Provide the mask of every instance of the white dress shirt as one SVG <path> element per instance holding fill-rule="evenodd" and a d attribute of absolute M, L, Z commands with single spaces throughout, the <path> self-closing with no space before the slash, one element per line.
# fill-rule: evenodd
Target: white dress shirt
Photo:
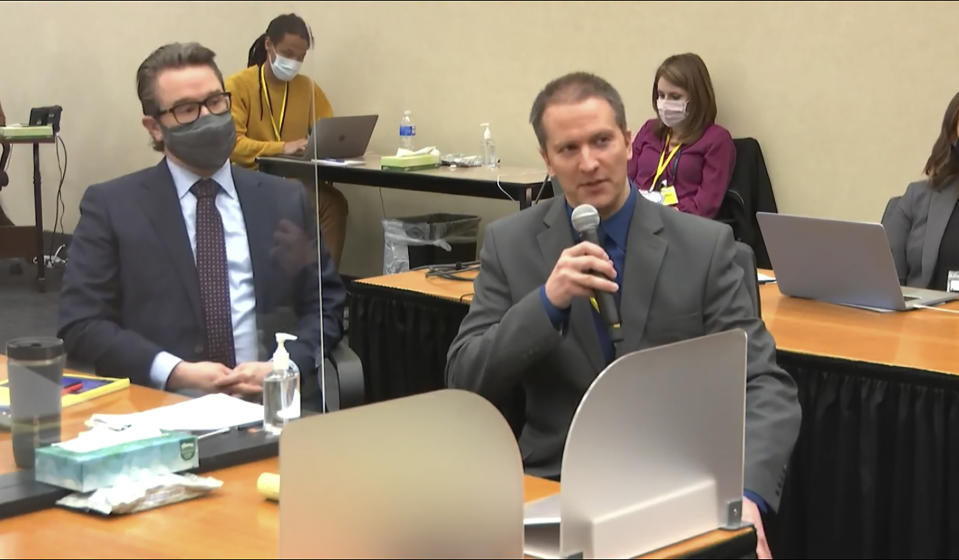
<path fill-rule="evenodd" d="M 221 191 L 214 202 L 223 222 L 230 292 L 232 322 L 234 333 L 235 356 L 237 364 L 258 360 L 255 303 L 255 293 L 251 258 L 244 218 L 233 179 L 230 162 L 226 161 L 221 168 L 210 177 L 220 185 Z M 195 262 L 196 258 L 196 211 L 197 199 L 189 190 L 201 177 L 168 159 L 167 163 L 175 185 Z M 168 379 L 174 368 L 183 359 L 161 350 L 153 360 L 150 373 L 151 382 L 154 387 L 164 389 Z"/>

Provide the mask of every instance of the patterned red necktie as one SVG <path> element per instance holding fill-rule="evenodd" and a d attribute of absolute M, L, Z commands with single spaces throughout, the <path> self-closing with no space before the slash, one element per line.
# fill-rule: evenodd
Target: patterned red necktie
<path fill-rule="evenodd" d="M 199 282 L 200 299 L 204 320 L 206 342 L 204 358 L 210 361 L 221 363 L 229 367 L 236 367 L 229 284 L 223 223 L 215 204 L 216 197 L 220 190 L 220 185 L 211 179 L 201 179 L 190 188 L 197 199 L 196 216 L 196 264 Z"/>

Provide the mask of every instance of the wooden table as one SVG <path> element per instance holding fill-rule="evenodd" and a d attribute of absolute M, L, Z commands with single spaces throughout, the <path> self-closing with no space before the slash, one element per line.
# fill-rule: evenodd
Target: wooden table
<path fill-rule="evenodd" d="M 760 286 L 763 317 L 780 350 L 797 353 L 959 375 L 959 315 L 922 308 L 914 311 L 883 313 L 783 295 L 775 282 Z M 953 301 L 938 307 L 959 310 L 959 301 Z"/>
<path fill-rule="evenodd" d="M 768 329 L 774 335 L 778 350 L 959 375 L 959 316 L 926 309 L 894 313 L 882 313 L 810 300 L 789 297 L 782 294 L 775 283 L 767 283 L 760 287 L 762 313 Z M 354 284 L 411 292 L 449 301 L 467 304 L 473 299 L 472 283 L 427 276 L 425 271 L 420 270 L 356 280 Z M 959 301 L 952 301 L 940 307 L 959 310 Z M 467 272 L 462 277 L 475 277 L 477 272 Z"/>
<path fill-rule="evenodd" d="M 40 557 L 86 557 L 109 558 L 166 557 L 239 557 L 272 558 L 277 556 L 278 505 L 265 499 L 256 491 L 256 480 L 262 472 L 279 472 L 278 458 L 273 457 L 204 474 L 224 481 L 224 486 L 205 497 L 131 515 L 108 517 L 81 513 L 57 507 L 0 520 L 0 558 Z M 128 389 L 107 395 L 64 409 L 62 423 L 62 439 L 74 438 L 83 428 L 83 421 L 93 413 L 127 413 L 170 404 L 184 400 L 182 396 L 133 385 Z M 713 531 L 652 553 L 654 557 L 689 555 L 730 542 L 747 543 L 752 536 L 752 528 L 735 531 Z M 524 479 L 524 500 L 529 501 L 552 495 L 559 491 L 559 483 L 526 475 Z M 0 433 L 0 474 L 16 470 L 8 432 Z M 5 357 L 0 354 L 0 377 L 6 378 Z"/>
<path fill-rule="evenodd" d="M 498 199 L 502 200 L 508 197 L 519 204 L 520 209 L 529 207 L 534 201 L 553 197 L 553 191 L 545 170 L 510 166 L 501 166 L 496 168 L 480 167 L 453 167 L 444 166 L 434 169 L 415 171 L 390 171 L 380 169 L 380 156 L 376 154 L 368 154 L 355 159 L 365 161 L 361 166 L 335 166 L 287 157 L 261 157 L 257 159 L 261 171 L 282 176 L 305 179 L 312 183 L 315 179 L 350 184 Z"/>

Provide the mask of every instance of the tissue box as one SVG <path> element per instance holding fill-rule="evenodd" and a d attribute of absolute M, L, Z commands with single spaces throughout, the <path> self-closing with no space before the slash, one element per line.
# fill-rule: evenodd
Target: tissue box
<path fill-rule="evenodd" d="M 86 492 L 151 475 L 177 472 L 199 467 L 197 436 L 180 433 L 169 433 L 164 435 L 124 443 L 84 452 L 70 451 L 54 445 L 36 449 L 35 476 L 37 481 L 62 487 L 81 492 Z"/>
<path fill-rule="evenodd" d="M 420 155 L 397 156 L 381 156 L 381 168 L 385 170 L 390 170 L 411 171 L 436 168 L 440 166 L 440 156 L 437 154 L 418 154 Z"/>

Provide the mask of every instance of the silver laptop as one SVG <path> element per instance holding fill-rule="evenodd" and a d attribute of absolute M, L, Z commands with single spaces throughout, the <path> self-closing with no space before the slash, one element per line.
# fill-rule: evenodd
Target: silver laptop
<path fill-rule="evenodd" d="M 360 115 L 325 118 L 317 120 L 309 137 L 305 152 L 302 157 L 308 160 L 314 159 L 347 158 L 358 157 L 364 155 L 368 146 L 373 131 L 379 115 Z"/>
<path fill-rule="evenodd" d="M 787 295 L 882 311 L 908 310 L 957 299 L 959 294 L 900 286 L 887 236 L 881 224 L 757 212 L 757 217 L 781 293 Z"/>

